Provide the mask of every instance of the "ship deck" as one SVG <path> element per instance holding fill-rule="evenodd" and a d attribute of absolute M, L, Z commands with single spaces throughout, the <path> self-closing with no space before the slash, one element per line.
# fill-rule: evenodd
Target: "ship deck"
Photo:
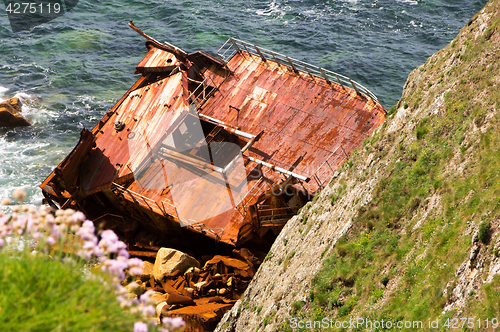
<path fill-rule="evenodd" d="M 190 78 L 190 70 L 176 70 L 181 62 L 169 51 L 149 45 L 148 53 L 135 72 L 143 74 L 137 82 L 92 130 L 93 147 L 84 139 L 41 187 L 51 195 L 77 201 L 102 193 L 94 199 L 102 205 L 109 205 L 140 220 L 144 225 L 166 235 L 180 225 L 228 244 L 236 245 L 257 228 L 282 225 L 296 211 L 292 207 L 268 207 L 261 201 L 259 222 L 259 211 L 250 214 L 248 208 L 256 203 L 262 195 L 288 180 L 311 195 L 322 189 L 345 160 L 384 120 L 386 111 L 367 89 L 349 79 L 350 87 L 335 73 L 336 82 L 323 70 L 237 40 L 231 39 L 232 54 L 222 53 L 219 60 L 200 52 L 190 54 L 193 66 L 199 68 L 202 81 Z M 174 129 L 178 129 L 190 105 L 194 105 L 204 130 L 207 145 L 212 149 L 230 138 L 241 148 L 242 158 L 239 162 L 247 174 L 237 177 L 240 183 L 230 183 L 234 197 L 212 194 L 228 184 L 212 170 L 200 172 L 186 167 L 204 181 L 192 181 L 183 173 L 175 173 L 174 166 L 167 164 L 178 156 L 178 152 L 169 150 L 164 144 Z M 57 175 L 63 178 L 73 173 L 72 181 L 57 191 Z M 203 220 L 192 223 L 182 219 L 185 210 Z M 172 191 L 172 178 L 187 178 L 176 182 L 177 194 Z M 150 158 L 153 151 L 156 155 L 161 147 L 164 151 L 160 158 Z M 78 160 L 78 176 L 72 169 L 72 161 Z M 174 196 L 183 195 L 181 208 Z M 124 124 L 124 130 L 116 130 L 116 123 Z M 139 136 L 146 144 L 135 143 Z M 312 73 L 315 68 L 321 74 Z M 207 207 L 200 212 L 200 206 Z"/>

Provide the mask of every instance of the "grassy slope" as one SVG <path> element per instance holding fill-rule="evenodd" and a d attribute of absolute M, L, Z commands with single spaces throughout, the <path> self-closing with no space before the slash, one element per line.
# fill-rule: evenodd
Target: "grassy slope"
<path fill-rule="evenodd" d="M 52 331 L 96 331 L 132 331 L 134 323 L 140 317 L 129 314 L 120 307 L 112 286 L 104 286 L 102 281 L 82 277 L 82 264 L 76 264 L 64 263 L 46 256 L 29 254 L 28 250 L 20 251 L 14 257 L 5 250 L 1 250 L 0 257 L 0 330 L 5 332 Z M 111 285 L 108 275 L 101 276 Z"/>
<path fill-rule="evenodd" d="M 498 254 L 495 244 L 497 237 L 497 221 L 500 216 L 500 120 L 498 112 L 500 105 L 500 1 L 493 0 L 486 5 L 484 12 L 470 20 L 451 44 L 431 57 L 426 63 L 411 74 L 400 102 L 391 109 L 392 113 L 388 120 L 375 136 L 367 140 L 344 167 L 344 171 L 359 175 L 358 182 L 371 176 L 372 169 L 356 169 L 371 153 L 378 160 L 386 162 L 381 179 L 374 188 L 371 203 L 359 207 L 359 213 L 350 232 L 337 243 L 336 250 L 325 260 L 321 272 L 317 275 L 307 303 L 295 303 L 291 306 L 295 316 L 320 319 L 324 317 L 344 319 L 369 316 L 372 320 L 423 320 L 452 317 L 500 318 L 500 282 L 498 278 L 470 294 L 465 306 L 442 314 L 443 309 L 450 300 L 448 295 L 456 284 L 456 270 L 469 257 L 473 235 L 481 224 L 491 224 L 491 230 L 479 241 L 484 267 L 480 272 L 484 281 L 490 263 Z M 389 130 L 397 121 L 403 122 L 401 130 Z M 349 189 L 339 195 L 349 195 Z M 334 205 L 338 194 L 331 199 Z"/>

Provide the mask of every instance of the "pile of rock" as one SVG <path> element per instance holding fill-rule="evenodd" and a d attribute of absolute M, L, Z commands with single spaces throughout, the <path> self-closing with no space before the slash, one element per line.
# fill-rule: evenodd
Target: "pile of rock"
<path fill-rule="evenodd" d="M 168 316 L 180 316 L 194 329 L 202 331 L 209 331 L 213 330 L 226 311 L 230 309 L 246 289 L 261 261 L 247 249 L 233 250 L 233 257 L 216 255 L 207 261 L 202 266 L 198 260 L 178 250 L 167 248 L 161 248 L 158 252 L 154 264 L 146 261 L 142 264 L 143 273 L 135 282 L 134 287 L 129 288 L 129 297 L 134 298 L 149 290 L 155 291 L 150 298 L 154 300 L 158 319 Z"/>
<path fill-rule="evenodd" d="M 20 114 L 22 111 L 22 105 L 19 98 L 12 98 L 8 100 L 0 103 L 0 127 L 11 127 L 30 126 L 31 124 Z"/>

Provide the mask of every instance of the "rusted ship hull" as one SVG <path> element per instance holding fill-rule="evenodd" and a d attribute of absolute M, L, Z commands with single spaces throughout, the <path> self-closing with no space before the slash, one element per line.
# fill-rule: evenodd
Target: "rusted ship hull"
<path fill-rule="evenodd" d="M 215 58 L 201 51 L 189 54 L 171 45 L 161 44 L 145 35 L 148 53 L 135 70 L 141 77 L 91 131 L 83 129 L 78 145 L 41 185 L 47 202 L 82 210 L 93 220 L 105 221 L 130 243 L 137 242 L 142 230 L 147 230 L 152 242 L 163 244 L 177 241 L 181 244 L 194 243 L 205 238 L 233 246 L 271 241 L 290 217 L 316 193 L 324 187 L 344 160 L 385 119 L 386 111 L 373 94 L 361 85 L 345 77 L 235 39 L 227 40 Z"/>

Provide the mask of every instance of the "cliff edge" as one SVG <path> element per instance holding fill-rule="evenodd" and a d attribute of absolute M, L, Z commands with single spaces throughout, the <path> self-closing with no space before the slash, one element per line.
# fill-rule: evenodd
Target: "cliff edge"
<path fill-rule="evenodd" d="M 224 316 L 216 331 L 293 331 L 300 321 L 306 329 L 313 327 L 314 321 L 334 323 L 352 320 L 396 322 L 421 322 L 424 330 L 436 321 L 443 330 L 452 329 L 453 319 L 473 318 L 467 322 L 471 330 L 496 330 L 491 320 L 500 318 L 500 125 L 500 68 L 500 0 L 491 0 L 478 14 L 473 17 L 450 44 L 435 54 L 409 75 L 400 100 L 391 110 L 388 119 L 350 158 L 335 175 L 328 186 L 287 223 L 240 301 Z M 357 330 L 370 330 L 368 326 L 360 325 Z M 334 325 L 322 326 L 337 330 Z M 344 330 L 356 330 L 351 325 Z"/>

